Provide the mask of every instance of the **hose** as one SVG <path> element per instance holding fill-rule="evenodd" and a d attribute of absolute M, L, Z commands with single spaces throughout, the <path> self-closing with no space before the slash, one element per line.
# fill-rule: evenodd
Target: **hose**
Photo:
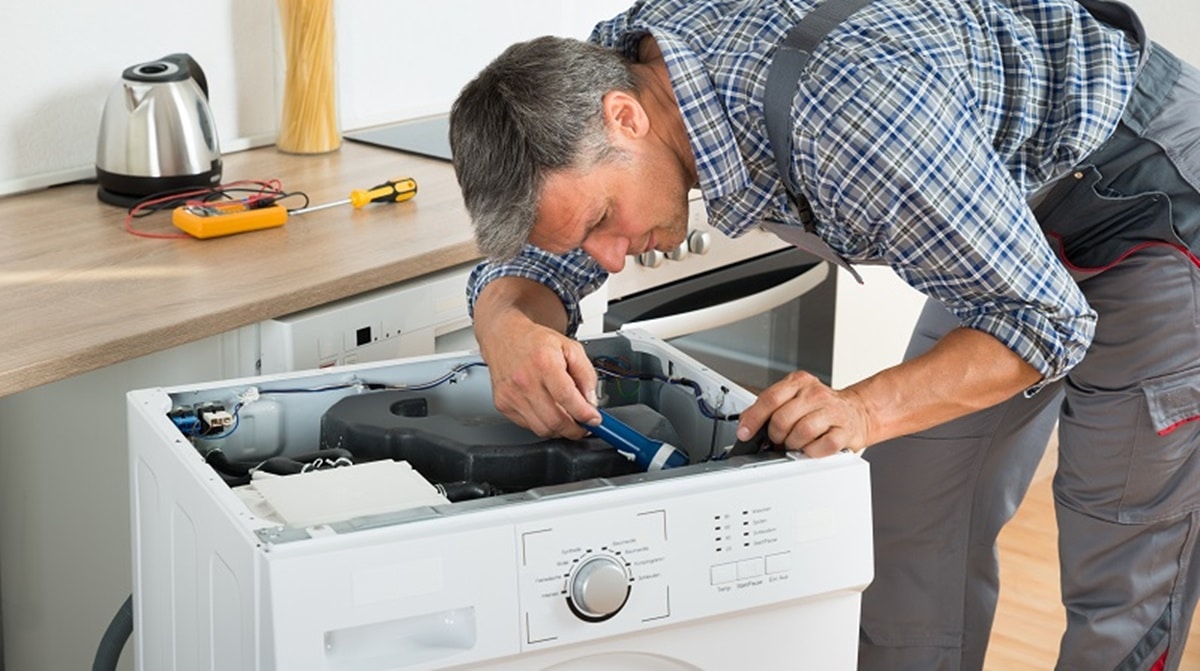
<path fill-rule="evenodd" d="M 112 620 L 101 639 L 93 664 L 93 671 L 116 671 L 124 645 L 131 635 L 133 630 L 133 606 L 131 594 L 125 601 Z"/>
<path fill-rule="evenodd" d="M 503 492 L 489 483 L 479 483 L 468 481 L 458 481 L 449 483 L 440 483 L 435 485 L 436 489 L 451 502 L 470 500 L 498 495 Z"/>

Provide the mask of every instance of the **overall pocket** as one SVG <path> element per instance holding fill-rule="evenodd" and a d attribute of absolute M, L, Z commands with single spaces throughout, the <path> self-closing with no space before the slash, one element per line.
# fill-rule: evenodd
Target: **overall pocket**
<path fill-rule="evenodd" d="M 1150 242 L 1164 242 L 1176 245 L 1182 245 L 1172 226 L 1170 200 L 1166 194 L 1158 191 L 1148 191 L 1132 195 L 1122 195 L 1104 187 L 1104 177 L 1095 165 L 1083 165 L 1064 177 L 1036 207 L 1034 213 L 1046 235 L 1054 241 L 1065 264 L 1074 271 L 1097 272 L 1109 268 L 1135 247 Z"/>
<path fill-rule="evenodd" d="M 1146 381 L 1142 386 L 1146 405 L 1145 430 L 1138 431 L 1125 494 L 1121 505 L 1120 522 L 1141 523 L 1173 518 L 1200 508 L 1200 415 L 1200 370 L 1189 370 Z"/>
<path fill-rule="evenodd" d="M 1097 518 L 1124 524 L 1143 524 L 1167 520 L 1200 509 L 1200 420 L 1200 369 L 1193 369 L 1146 380 L 1137 386 L 1124 390 L 1085 390 L 1072 386 L 1059 428 L 1063 438 L 1055 487 L 1058 500 L 1067 507 Z"/>

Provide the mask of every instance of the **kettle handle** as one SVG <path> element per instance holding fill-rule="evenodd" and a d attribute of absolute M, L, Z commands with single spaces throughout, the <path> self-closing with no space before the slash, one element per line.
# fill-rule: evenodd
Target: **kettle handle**
<path fill-rule="evenodd" d="M 188 72 L 189 76 L 197 82 L 206 99 L 209 95 L 206 78 L 202 69 L 196 60 L 186 53 L 174 53 L 163 57 L 159 60 L 175 63 L 182 69 Z"/>

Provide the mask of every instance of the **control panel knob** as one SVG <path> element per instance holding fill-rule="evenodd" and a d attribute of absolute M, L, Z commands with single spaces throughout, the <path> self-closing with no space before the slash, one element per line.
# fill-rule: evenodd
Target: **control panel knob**
<path fill-rule="evenodd" d="M 614 615 L 625 605 L 630 593 L 629 579 L 624 566 L 619 560 L 610 556 L 598 555 L 589 558 L 579 565 L 571 577 L 569 587 L 569 604 L 576 615 L 585 620 L 595 622 L 601 621 Z"/>
<path fill-rule="evenodd" d="M 686 239 L 675 248 L 665 253 L 667 259 L 675 261 L 679 261 L 685 259 L 689 254 L 689 243 Z"/>
<path fill-rule="evenodd" d="M 665 261 L 665 254 L 657 249 L 653 249 L 642 253 L 637 256 L 638 262 L 642 265 L 649 268 L 657 268 Z"/>
<path fill-rule="evenodd" d="M 687 238 L 687 245 L 690 252 L 700 255 L 704 255 L 710 250 L 712 241 L 711 234 L 704 231 L 692 231 Z"/>

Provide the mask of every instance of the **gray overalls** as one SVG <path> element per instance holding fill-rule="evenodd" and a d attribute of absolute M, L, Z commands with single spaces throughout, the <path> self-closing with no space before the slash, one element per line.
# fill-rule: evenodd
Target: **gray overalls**
<path fill-rule="evenodd" d="M 1136 88 L 1116 133 L 1081 165 L 1040 192 L 1030 203 L 1048 238 L 1100 317 L 1086 358 L 1064 378 L 1027 399 L 1024 395 L 925 432 L 872 446 L 863 453 L 872 466 L 877 573 L 863 600 L 860 671 L 929 671 L 982 669 L 998 594 L 997 535 L 1023 499 L 1057 419 L 1060 453 L 1054 483 L 1064 604 L 1068 621 L 1057 668 L 1063 671 L 1167 671 L 1178 668 L 1200 585 L 1200 362 L 1200 73 L 1146 38 L 1131 10 L 1113 1 L 1079 0 L 1094 16 L 1133 35 L 1144 47 Z M 767 121 L 773 147 L 790 149 L 790 110 L 800 66 L 826 33 L 869 0 L 827 0 L 795 27 L 778 51 L 768 78 Z M 929 302 L 917 324 L 906 357 L 917 356 L 959 324 L 939 303 Z M 806 206 L 788 170 L 780 170 L 802 213 Z M 842 260 L 819 241 L 806 247 L 837 263 Z"/>

